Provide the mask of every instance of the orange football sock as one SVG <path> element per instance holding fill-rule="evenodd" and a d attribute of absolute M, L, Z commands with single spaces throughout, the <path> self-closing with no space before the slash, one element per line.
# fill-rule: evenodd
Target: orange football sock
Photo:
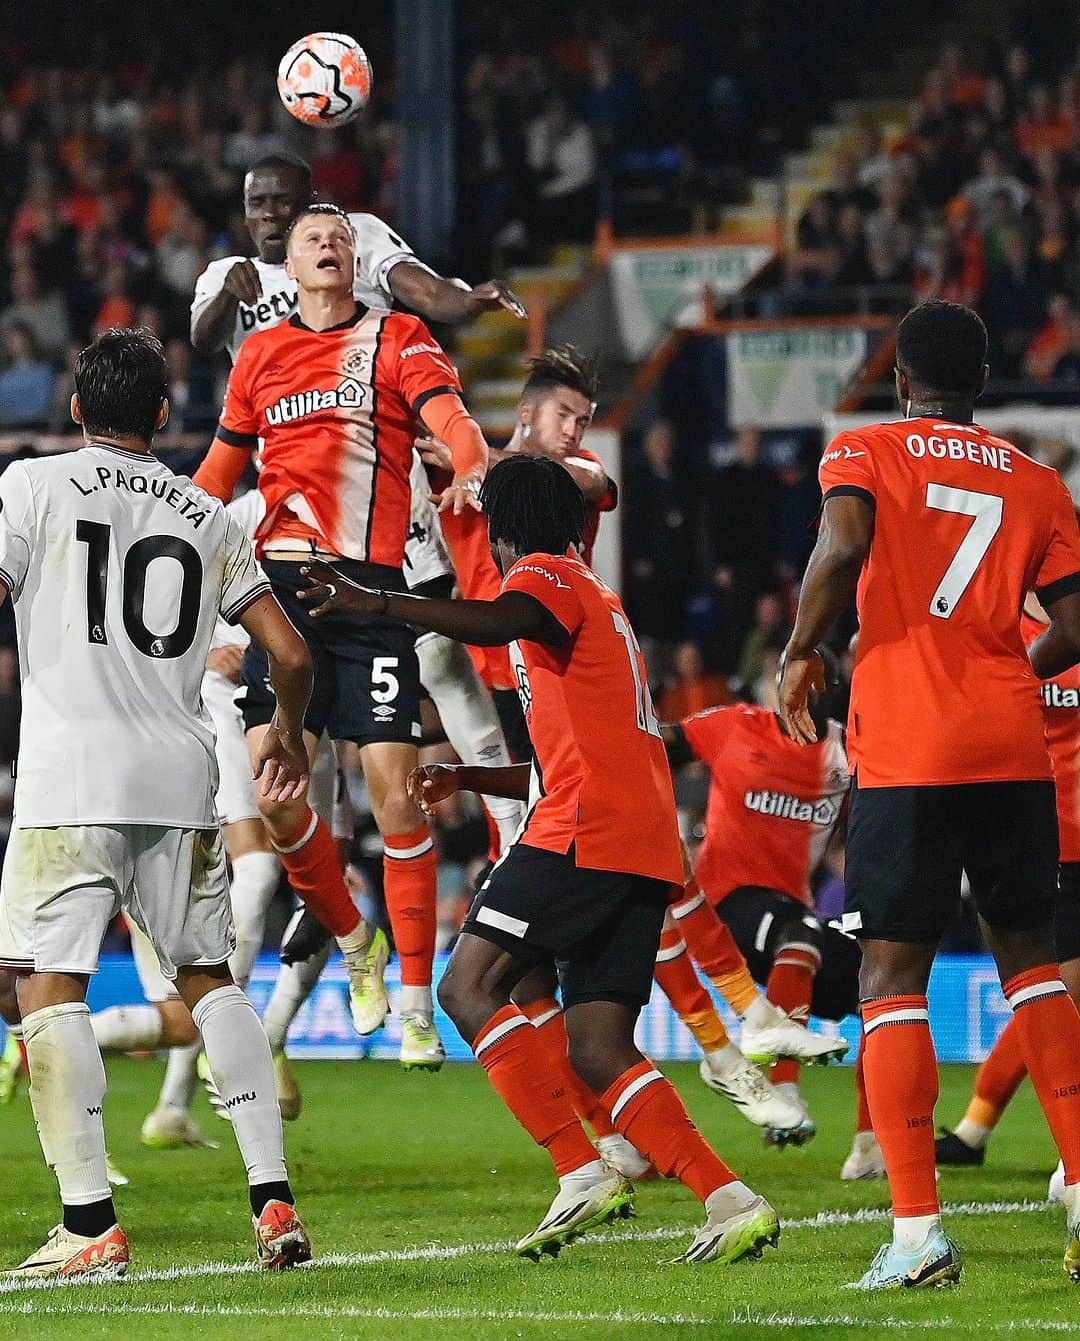
<path fill-rule="evenodd" d="M 649 1060 L 644 1059 L 623 1073 L 601 1096 L 601 1102 L 610 1113 L 618 1131 L 647 1158 L 662 1176 L 677 1178 L 703 1202 L 717 1189 L 737 1180 L 736 1176 L 708 1145 L 690 1118 L 675 1089 Z"/>
<path fill-rule="evenodd" d="M 550 1051 L 525 1015 L 512 1004 L 499 1009 L 481 1029 L 472 1046 L 494 1089 L 534 1141 L 548 1152 L 560 1178 L 597 1159 L 597 1153 L 578 1120 L 565 1089 L 562 1071 L 553 1071 L 549 1063 Z"/>
<path fill-rule="evenodd" d="M 615 1128 L 597 1096 L 585 1083 L 570 1064 L 568 1056 L 568 1043 L 563 1012 L 555 998 L 549 996 L 519 1007 L 531 1022 L 545 1048 L 550 1049 L 551 1065 L 564 1071 L 564 1085 L 572 1105 L 579 1119 L 589 1124 L 598 1139 L 615 1134 Z"/>
<path fill-rule="evenodd" d="M 437 860 L 431 835 L 426 824 L 420 824 L 413 830 L 402 834 L 384 835 L 384 895 L 400 965 L 402 986 L 428 987 L 431 983 L 437 924 L 437 903 L 436 890 Z"/>
<path fill-rule="evenodd" d="M 786 944 L 778 950 L 769 974 L 766 986 L 766 994 L 769 1000 L 801 1023 L 808 1018 L 814 981 L 821 959 L 820 953 L 815 946 L 804 942 Z M 798 1082 L 799 1064 L 789 1059 L 772 1064 L 770 1078 L 773 1084 Z"/>
<path fill-rule="evenodd" d="M 1063 1162 L 1066 1186 L 1080 1181 L 1080 1016 L 1061 979 L 1058 964 L 1046 964 L 1018 974 L 1003 984 L 1003 991 L 1012 1009 L 1020 1047 L 1042 1108 Z"/>
<path fill-rule="evenodd" d="M 871 1132 L 873 1128 L 866 1092 L 864 1064 L 865 1040 L 865 1034 L 861 1034 L 854 1070 L 855 1089 L 856 1095 L 856 1133 Z"/>
<path fill-rule="evenodd" d="M 965 1114 L 965 1119 L 981 1127 L 991 1129 L 996 1126 L 1001 1116 L 1026 1074 L 1027 1069 L 1023 1054 L 1017 1018 L 1013 1016 L 980 1067 L 975 1080 L 974 1092 Z"/>
<path fill-rule="evenodd" d="M 736 1013 L 743 1014 L 760 994 L 729 928 L 720 918 L 691 876 L 686 883 L 683 898 L 669 909 L 695 961 Z"/>
<path fill-rule="evenodd" d="M 704 1051 L 716 1051 L 726 1046 L 730 1039 L 708 992 L 700 980 L 687 951 L 687 947 L 679 931 L 665 929 L 662 934 L 654 972 L 655 979 L 679 1016 Z"/>
<path fill-rule="evenodd" d="M 927 998 L 923 995 L 901 995 L 871 999 L 861 1004 L 865 1038 L 864 1073 L 872 1125 L 883 1155 L 896 1219 L 938 1214 L 933 1115 L 938 1092 L 938 1070 L 929 1028 Z"/>
<path fill-rule="evenodd" d="M 355 932 L 361 921 L 360 915 L 350 896 L 342 873 L 336 844 L 326 823 L 309 809 L 296 830 L 281 846 L 274 844 L 292 888 L 311 913 L 335 936 L 342 937 Z"/>

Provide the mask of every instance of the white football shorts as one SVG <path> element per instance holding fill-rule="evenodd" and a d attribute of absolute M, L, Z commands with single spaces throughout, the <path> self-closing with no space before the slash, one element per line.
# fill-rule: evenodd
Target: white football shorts
<path fill-rule="evenodd" d="M 260 818 L 242 716 L 233 699 L 239 686 L 217 672 L 207 671 L 202 682 L 203 701 L 212 720 L 216 735 L 215 754 L 219 772 L 219 783 L 215 798 L 215 808 L 219 823 L 225 825 L 252 818 Z"/>
<path fill-rule="evenodd" d="M 235 946 L 221 831 L 138 824 L 12 829 L 0 884 L 0 968 L 90 974 L 96 973 L 101 943 L 111 920 L 121 910 L 148 935 L 164 979 L 174 981 L 178 967 L 219 965 L 227 961 Z"/>
<path fill-rule="evenodd" d="M 143 994 L 147 1002 L 154 1004 L 180 999 L 174 983 L 163 975 L 154 946 L 147 936 L 133 918 L 128 924 L 131 951 Z"/>

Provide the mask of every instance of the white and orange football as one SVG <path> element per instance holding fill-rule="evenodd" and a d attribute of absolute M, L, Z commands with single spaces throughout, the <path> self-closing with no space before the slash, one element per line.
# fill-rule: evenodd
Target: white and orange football
<path fill-rule="evenodd" d="M 304 125 L 333 129 L 352 120 L 368 101 L 372 88 L 372 71 L 364 49 L 351 37 L 341 33 L 319 32 L 301 38 L 290 47 L 279 64 L 277 78 L 278 91 L 285 108 Z"/>

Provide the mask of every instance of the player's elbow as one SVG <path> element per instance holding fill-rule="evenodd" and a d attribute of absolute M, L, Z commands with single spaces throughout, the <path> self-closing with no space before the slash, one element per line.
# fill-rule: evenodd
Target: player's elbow
<path fill-rule="evenodd" d="M 309 649 L 305 641 L 298 635 L 293 639 L 289 639 L 285 645 L 275 650 L 273 659 L 278 670 L 290 678 L 312 677 L 313 671 L 312 661 Z"/>
<path fill-rule="evenodd" d="M 212 331 L 208 329 L 209 323 L 197 321 L 191 324 L 190 337 L 191 344 L 196 353 L 203 355 L 211 355 L 219 351 L 223 346 L 223 342 L 215 339 Z"/>

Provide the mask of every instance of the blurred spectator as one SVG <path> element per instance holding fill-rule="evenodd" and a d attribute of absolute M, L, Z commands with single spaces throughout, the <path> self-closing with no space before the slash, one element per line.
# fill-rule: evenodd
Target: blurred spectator
<path fill-rule="evenodd" d="M 0 320 L 0 335 L 14 325 L 22 325 L 29 329 L 36 346 L 48 357 L 56 357 L 70 339 L 67 314 L 60 294 L 56 290 L 44 296 L 40 292 L 37 276 L 29 265 L 19 265 L 12 273 L 10 283 L 12 302 L 6 307 Z"/>
<path fill-rule="evenodd" d="M 49 362 L 42 357 L 36 345 L 31 330 L 25 323 L 15 322 L 7 325 L 3 334 L 4 364 L 0 374 L 0 421 L 7 425 L 43 424 L 47 420 L 56 375 Z"/>
<path fill-rule="evenodd" d="M 781 652 L 790 630 L 787 606 L 777 592 L 764 592 L 756 599 L 753 625 L 745 636 L 740 653 L 737 671 L 737 678 L 740 684 L 749 687 L 757 683 L 762 677 L 767 652 Z"/>
<path fill-rule="evenodd" d="M 1067 335 L 1065 350 L 1053 367 L 1053 380 L 1080 387 L 1080 316 L 1074 311 L 1068 315 L 1066 326 Z"/>
<path fill-rule="evenodd" d="M 672 674 L 659 698 L 657 708 L 660 719 L 666 722 L 678 721 L 711 707 L 730 702 L 731 696 L 724 676 L 706 672 L 701 650 L 695 642 L 685 640 L 675 647 L 672 659 Z"/>
<path fill-rule="evenodd" d="M 543 113 L 529 124 L 527 131 L 527 162 L 533 174 L 538 216 L 537 223 L 544 236 L 569 241 L 589 241 L 594 233 L 596 214 L 596 154 L 591 132 L 584 121 L 572 115 L 567 99 L 554 93 L 547 101 Z"/>
<path fill-rule="evenodd" d="M 772 582 L 776 547 L 777 515 L 780 498 L 780 483 L 775 473 L 761 460 L 762 440 L 759 430 L 747 427 L 737 434 L 735 460 L 716 474 L 709 491 L 714 564 L 729 575 L 739 624 L 745 619 L 758 593 Z"/>
<path fill-rule="evenodd" d="M 990 216 L 992 198 L 999 192 L 1004 192 L 1010 197 L 1016 211 L 1022 211 L 1030 198 L 1030 190 L 1016 174 L 1008 170 L 1000 153 L 996 148 L 986 147 L 980 155 L 978 174 L 964 185 L 962 194 L 972 205 L 980 222 L 986 222 Z"/>
<path fill-rule="evenodd" d="M 999 375 L 1008 378 L 1019 376 L 1022 369 L 1024 351 L 1032 337 L 1045 321 L 1048 299 L 1047 283 L 1040 262 L 1032 256 L 1029 242 L 1021 228 L 1007 230 L 1003 238 L 1003 262 L 992 274 L 987 296 L 985 312 L 994 355 L 999 362 Z"/>
<path fill-rule="evenodd" d="M 1071 123 L 1053 103 L 1049 88 L 1041 83 L 1031 86 L 1028 92 L 1026 109 L 1017 122 L 1015 134 L 1016 145 L 1021 152 L 1031 158 L 1045 150 L 1060 154 L 1068 148 L 1071 137 Z"/>
<path fill-rule="evenodd" d="M 687 518 L 681 488 L 673 470 L 674 430 L 670 424 L 660 420 L 647 428 L 642 445 L 642 459 L 630 474 L 625 492 L 624 539 L 629 580 L 628 603 L 635 629 L 641 637 L 654 638 L 663 643 L 674 643 L 683 633 L 686 601 L 691 583 L 692 552 Z"/>
<path fill-rule="evenodd" d="M 1034 335 L 1025 355 L 1024 370 L 1026 375 L 1040 381 L 1047 380 L 1052 376 L 1056 365 L 1067 349 L 1069 334 L 1069 323 L 1074 314 L 1073 308 L 1068 296 L 1062 293 L 1053 293 L 1049 299 L 1047 320 Z"/>

